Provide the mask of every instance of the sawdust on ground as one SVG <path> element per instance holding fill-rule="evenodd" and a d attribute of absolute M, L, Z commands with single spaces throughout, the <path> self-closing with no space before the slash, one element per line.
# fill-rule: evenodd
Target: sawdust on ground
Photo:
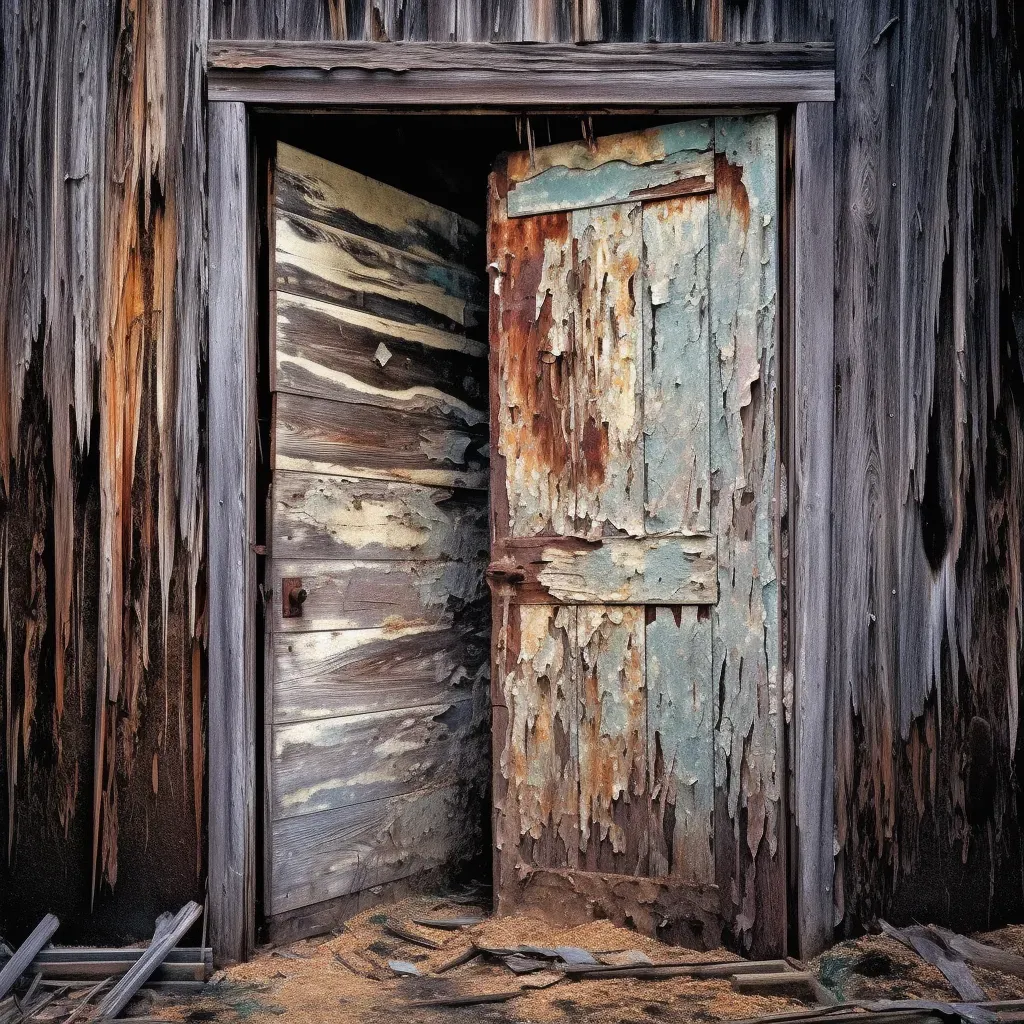
<path fill-rule="evenodd" d="M 526 1024 L 585 1020 L 597 1024 L 630 1024 L 634 1022 L 735 1020 L 801 1006 L 795 999 L 738 994 L 727 981 L 678 978 L 653 981 L 632 979 L 558 981 L 549 988 L 528 987 L 560 977 L 554 971 L 518 976 L 501 964 L 478 960 L 433 977 L 430 972 L 475 944 L 489 946 L 575 946 L 600 954 L 640 949 L 656 963 L 678 959 L 709 961 L 734 958 L 725 949 L 704 953 L 672 947 L 601 920 L 571 928 L 558 928 L 527 917 L 494 918 L 454 933 L 409 924 L 410 918 L 484 916 L 483 909 L 453 905 L 439 898 L 414 897 L 392 907 L 367 911 L 348 921 L 339 934 L 261 953 L 249 963 L 230 968 L 217 977 L 206 995 L 172 1017 L 184 1021 L 252 1022 L 302 1021 L 311 1024 L 344 1021 L 375 1023 L 399 1017 L 404 1024 L 491 1021 L 501 1024 Z M 416 1000 L 523 989 L 520 995 L 506 1003 L 440 1008 L 416 1008 L 408 1005 Z M 383 926 L 389 918 L 442 946 L 438 951 L 422 948 L 386 933 Z M 389 959 L 413 962 L 424 976 L 399 979 L 388 966 Z"/>

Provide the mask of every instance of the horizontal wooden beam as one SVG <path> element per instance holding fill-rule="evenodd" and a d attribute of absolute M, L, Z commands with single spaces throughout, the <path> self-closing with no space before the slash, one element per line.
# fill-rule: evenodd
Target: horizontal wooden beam
<path fill-rule="evenodd" d="M 326 105 L 497 109 L 721 105 L 768 105 L 834 100 L 834 47 L 829 43 L 765 44 L 645 44 L 551 45 L 440 43 L 314 43 L 295 41 L 211 41 L 208 50 L 208 94 L 210 101 L 233 101 L 265 105 Z"/>

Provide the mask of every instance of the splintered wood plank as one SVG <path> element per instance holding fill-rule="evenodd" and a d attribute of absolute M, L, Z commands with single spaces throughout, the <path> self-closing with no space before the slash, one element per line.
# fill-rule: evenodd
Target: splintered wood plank
<path fill-rule="evenodd" d="M 715 877 L 713 852 L 714 772 L 714 706 L 711 617 L 707 609 L 687 607 L 652 607 L 647 609 L 646 643 L 647 715 L 647 744 L 651 784 L 652 818 L 649 873 L 655 877 L 670 876 L 692 882 L 712 883 Z"/>
<path fill-rule="evenodd" d="M 391 798 L 292 817 L 273 822 L 270 828 L 275 851 L 275 866 L 269 911 L 276 914 L 421 873 L 466 859 L 479 849 L 484 787 L 461 786 L 444 789 L 418 791 Z"/>
<path fill-rule="evenodd" d="M 468 264 L 476 263 L 469 255 L 482 250 L 483 233 L 478 226 L 452 212 L 284 143 L 278 143 L 275 182 L 275 203 L 278 210 L 315 219 L 361 237 L 429 258 Z"/>
<path fill-rule="evenodd" d="M 576 865 L 579 857 L 579 823 L 577 727 L 578 722 L 576 621 L 577 609 L 569 607 L 520 606 L 497 599 L 494 627 L 498 667 L 492 682 L 495 708 L 494 807 L 495 844 L 501 877 L 511 877 L 519 862 L 544 866 Z"/>
<path fill-rule="evenodd" d="M 275 287 L 280 290 L 360 308 L 396 320 L 455 330 L 482 324 L 486 298 L 484 275 L 460 265 L 410 253 L 305 217 L 279 210 L 275 225 Z"/>
<path fill-rule="evenodd" d="M 509 159 L 508 216 L 512 217 L 609 205 L 635 200 L 663 198 L 691 193 L 710 192 L 714 187 L 712 121 L 705 119 L 595 139 L 591 146 L 585 141 L 560 144 L 513 154 Z"/>
<path fill-rule="evenodd" d="M 516 600 L 529 604 L 713 604 L 719 596 L 715 536 L 680 536 L 676 537 L 623 538 L 614 537 L 591 541 L 574 538 L 525 538 L 496 542 L 492 550 L 493 559 L 523 579 L 516 583 Z"/>
<path fill-rule="evenodd" d="M 275 474 L 272 513 L 272 550 L 277 558 L 420 560 L 449 559 L 459 560 L 486 559 L 488 551 L 486 494 L 480 491 L 467 491 L 411 484 L 284 471 Z"/>
<path fill-rule="evenodd" d="M 649 533 L 676 531 L 709 533 L 711 501 L 709 415 L 710 390 L 708 200 L 704 195 L 645 204 L 643 211 L 645 274 L 645 360 L 644 373 L 645 495 L 646 526 Z"/>
<path fill-rule="evenodd" d="M 468 422 L 461 411 L 436 409 L 429 412 L 408 412 L 349 402 L 331 401 L 281 393 L 274 397 L 274 468 L 386 480 L 390 479 L 437 486 L 487 489 L 486 455 L 487 433 L 486 421 Z"/>
<path fill-rule="evenodd" d="M 568 532 L 575 514 L 575 488 L 573 476 L 571 325 L 572 317 L 572 253 L 568 215 L 558 214 L 515 220 L 493 216 L 490 228 L 489 259 L 496 272 L 492 302 L 492 388 L 495 407 L 495 441 L 504 471 L 494 484 L 508 495 L 495 508 L 507 508 L 507 521 L 494 523 L 498 535 L 527 536 Z"/>
<path fill-rule="evenodd" d="M 639 301 L 643 238 L 641 204 L 625 204 L 592 210 L 578 210 L 572 213 L 573 277 L 565 286 L 575 302 L 573 350 L 575 397 L 574 448 L 577 461 L 575 531 L 592 537 L 621 532 L 634 536 L 643 536 L 643 348 L 642 305 Z"/>
<path fill-rule="evenodd" d="M 486 753 L 487 736 L 482 705 L 470 699 L 450 703 L 278 725 L 274 730 L 272 761 L 272 812 L 275 820 L 394 796 L 411 791 L 452 786 L 471 776 Z"/>
<path fill-rule="evenodd" d="M 428 410 L 443 402 L 461 410 L 467 417 L 478 418 L 486 408 L 487 346 L 466 336 L 416 323 L 404 322 L 281 291 L 276 296 L 273 364 L 274 375 L 273 390 L 324 398 L 370 402 L 399 409 Z"/>
<path fill-rule="evenodd" d="M 710 204 L 712 381 L 711 470 L 714 481 L 712 520 L 718 532 L 720 600 L 712 611 L 713 651 L 712 679 L 717 680 L 722 703 L 717 709 L 715 781 L 726 820 L 715 824 L 716 857 L 724 874 L 719 883 L 738 878 L 732 912 L 756 950 L 785 948 L 785 913 L 767 909 L 750 917 L 742 907 L 785 908 L 784 825 L 780 814 L 783 779 L 781 682 L 779 676 L 779 629 L 774 516 L 776 493 L 776 339 L 778 252 L 776 117 L 770 114 L 737 118 L 716 118 L 716 190 Z"/>
<path fill-rule="evenodd" d="M 645 655 L 645 608 L 586 606 L 577 608 L 579 723 L 578 727 L 579 793 L 582 864 L 589 870 L 607 870 L 622 874 L 647 874 L 650 813 L 647 762 Z"/>
<path fill-rule="evenodd" d="M 455 626 L 419 625 L 402 628 L 386 627 L 275 635 L 273 641 L 274 675 L 274 722 L 286 723 L 446 703 L 469 698 L 485 686 L 488 673 L 489 619 L 482 607 Z"/>
<path fill-rule="evenodd" d="M 485 602 L 487 590 L 479 562 L 450 562 L 319 561 L 274 559 L 270 606 L 274 632 L 291 633 L 325 630 L 384 628 L 397 631 L 420 625 L 452 624 L 454 616 L 467 605 Z M 281 607 L 281 579 L 300 577 L 307 596 L 301 617 L 283 618 Z"/>

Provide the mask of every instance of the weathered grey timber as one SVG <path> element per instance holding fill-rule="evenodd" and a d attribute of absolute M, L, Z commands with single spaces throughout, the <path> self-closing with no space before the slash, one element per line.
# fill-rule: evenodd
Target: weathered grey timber
<path fill-rule="evenodd" d="M 356 43 L 312 44 L 223 41 L 210 43 L 209 86 L 211 100 L 267 104 L 380 103 L 382 91 L 370 73 L 387 76 L 386 101 L 390 106 L 520 108 L 532 105 L 552 107 L 697 106 L 712 104 L 766 104 L 830 101 L 834 98 L 833 51 L 828 43 L 779 45 L 755 48 L 689 45 L 658 48 L 624 45 L 595 45 L 585 48 L 545 45 L 522 48 L 489 44 L 407 43 L 396 49 Z"/>
<path fill-rule="evenodd" d="M 247 116 L 243 104 L 225 104 L 212 107 L 209 124 L 211 339 L 209 366 L 210 491 L 209 704 L 209 831 L 210 889 L 210 935 L 220 961 L 245 960 L 253 943 L 255 887 L 255 735 L 254 624 L 247 610 L 255 599 L 255 578 L 251 546 L 253 515 L 255 376 L 253 333 L 255 326 L 255 266 L 251 235 Z"/>
<path fill-rule="evenodd" d="M 4 998 L 29 967 L 35 957 L 50 939 L 59 927 L 60 921 L 54 914 L 47 914 L 19 947 L 0 971 L 0 999 Z"/>
<path fill-rule="evenodd" d="M 479 841 L 488 738 L 485 721 L 487 605 L 480 600 L 487 554 L 485 350 L 478 335 L 486 310 L 485 278 L 473 261 L 482 254 L 480 228 L 449 211 L 294 147 L 277 145 L 272 195 L 271 389 L 273 396 L 268 582 L 273 596 L 267 647 L 265 900 L 268 916 L 315 914 L 315 904 L 331 905 L 362 890 L 456 865 L 472 856 Z M 288 585 L 302 595 L 296 608 L 286 602 Z"/>
<path fill-rule="evenodd" d="M 792 384 L 795 425 L 790 476 L 790 584 L 795 612 L 792 620 L 796 742 L 795 786 L 798 872 L 797 910 L 802 957 L 829 946 L 833 930 L 834 708 L 832 683 L 828 668 L 828 647 L 831 634 L 830 591 L 832 512 L 831 508 L 834 392 L 833 375 L 833 112 L 830 104 L 805 104 L 797 108 L 795 128 L 795 172 L 792 225 L 794 230 Z"/>

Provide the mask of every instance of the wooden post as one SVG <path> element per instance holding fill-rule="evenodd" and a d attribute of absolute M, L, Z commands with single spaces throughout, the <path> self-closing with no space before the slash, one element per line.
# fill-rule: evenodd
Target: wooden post
<path fill-rule="evenodd" d="M 833 345 L 834 290 L 833 199 L 833 104 L 806 103 L 797 105 L 795 137 L 793 369 L 794 381 L 795 465 L 793 475 L 794 530 L 792 580 L 794 598 L 793 627 L 796 710 L 796 807 L 798 874 L 797 920 L 801 958 L 809 958 L 831 944 L 833 929 L 833 825 L 834 819 L 833 706 L 828 664 L 831 549 L 831 490 L 834 390 Z"/>
<path fill-rule="evenodd" d="M 251 189 L 246 107 L 241 102 L 210 103 L 208 119 L 209 249 L 209 394 L 208 399 L 209 479 L 209 741 L 209 912 L 211 941 L 218 964 L 246 959 L 252 947 L 255 922 L 255 797 L 254 561 L 250 545 L 253 523 L 255 407 L 255 257 L 251 234 Z"/>

